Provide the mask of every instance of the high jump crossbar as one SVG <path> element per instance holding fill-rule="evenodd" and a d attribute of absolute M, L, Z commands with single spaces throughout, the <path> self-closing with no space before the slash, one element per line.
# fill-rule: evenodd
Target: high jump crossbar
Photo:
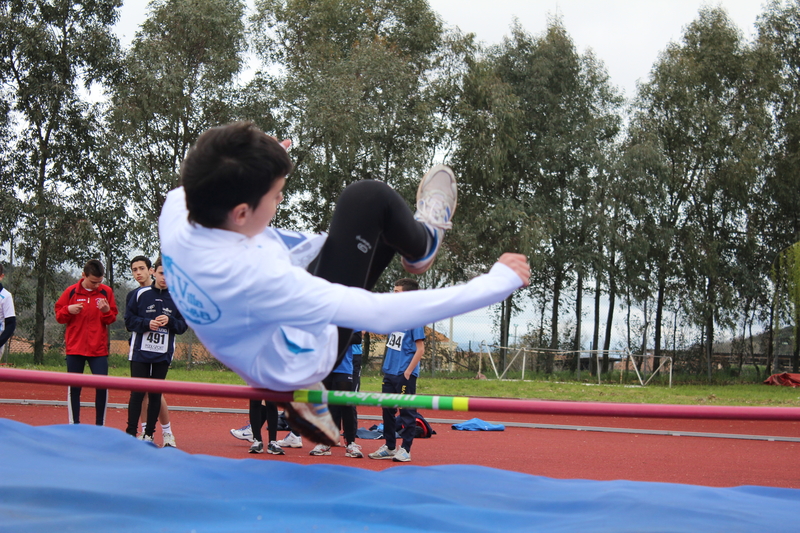
<path fill-rule="evenodd" d="M 372 406 L 380 407 L 482 412 L 566 415 L 581 416 L 613 416 L 620 417 L 791 421 L 800 421 L 800 407 L 765 407 L 709 406 L 583 402 L 440 396 L 389 394 L 365 392 L 302 390 L 283 392 L 237 385 L 171 381 L 139 378 L 0 368 L 0 381 L 69 386 L 173 394 L 235 398 L 253 400 L 263 400 L 280 403 L 295 402 L 329 403 L 335 405 Z"/>

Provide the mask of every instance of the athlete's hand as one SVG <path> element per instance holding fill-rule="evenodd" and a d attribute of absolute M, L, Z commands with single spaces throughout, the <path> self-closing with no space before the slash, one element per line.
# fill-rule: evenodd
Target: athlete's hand
<path fill-rule="evenodd" d="M 167 315 L 161 314 L 163 315 L 160 315 L 154 319 L 161 327 L 166 327 L 169 321 L 169 317 Z"/>
<path fill-rule="evenodd" d="M 497 262 L 504 264 L 510 268 L 519 276 L 523 283 L 523 286 L 528 286 L 530 282 L 531 271 L 526 256 L 522 254 L 512 253 L 503 253 Z"/>
<path fill-rule="evenodd" d="M 73 304 L 68 306 L 68 310 L 70 314 L 75 315 L 79 314 L 82 310 L 84 305 L 83 303 L 76 303 L 78 304 Z"/>
<path fill-rule="evenodd" d="M 156 319 L 154 319 L 150 321 L 149 326 L 152 331 L 156 331 L 161 327 L 160 322 Z"/>
<path fill-rule="evenodd" d="M 106 298 L 101 298 L 97 300 L 97 305 L 100 312 L 105 314 L 106 313 L 110 311 L 110 305 Z"/>

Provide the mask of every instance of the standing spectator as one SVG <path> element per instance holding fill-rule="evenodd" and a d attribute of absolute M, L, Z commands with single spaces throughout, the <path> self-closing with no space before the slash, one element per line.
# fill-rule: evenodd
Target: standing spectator
<path fill-rule="evenodd" d="M 3 263 L 0 263 L 0 360 L 2 357 L 2 352 L 6 342 L 12 337 L 16 327 L 16 320 L 14 304 L 12 295 L 7 289 L 3 287 L 2 282 L 5 276 Z"/>
<path fill-rule="evenodd" d="M 351 345 L 352 355 L 352 365 L 353 391 L 358 392 L 360 391 L 360 386 L 363 350 L 362 344 L 364 331 L 360 332 L 355 332 L 353 335 L 353 344 Z M 354 427 L 358 430 L 358 419 L 357 408 L 353 406 L 351 415 L 353 420 Z"/>
<path fill-rule="evenodd" d="M 424 327 L 418 327 L 407 331 L 391 333 L 387 339 L 385 359 L 382 369 L 384 376 L 382 386 L 382 393 L 415 395 L 416 391 L 416 384 L 419 373 L 419 364 L 424 352 Z M 392 459 L 397 462 L 407 462 L 411 460 L 410 452 L 416 430 L 416 410 L 401 408 L 399 418 L 403 427 L 400 434 L 402 441 L 402 446 L 396 449 L 396 424 L 395 417 L 397 410 L 393 408 L 382 408 L 385 444 L 368 456 L 373 459 Z M 418 282 L 408 278 L 402 278 L 395 282 L 394 293 L 419 290 Z"/>
<path fill-rule="evenodd" d="M 132 377 L 158 379 L 165 379 L 174 353 L 175 335 L 184 333 L 188 327 L 173 301 L 166 284 L 162 262 L 160 258 L 153 264 L 151 272 L 156 279 L 150 287 L 140 287 L 127 303 L 125 314 L 125 322 L 127 329 L 133 332 L 129 356 Z M 146 426 L 143 440 L 153 442 L 153 435 L 161 404 L 161 393 L 150 392 Z M 145 392 L 132 392 L 130 400 L 127 433 L 136 436 L 139 417 Z M 174 440 L 164 442 L 165 446 L 175 447 Z"/>
<path fill-rule="evenodd" d="M 354 332 L 351 337 L 349 346 L 341 362 L 323 381 L 324 386 L 329 390 L 351 391 L 355 390 L 353 375 L 353 355 L 355 346 L 361 347 L 361 332 Z M 364 458 L 360 445 L 355 443 L 357 428 L 357 417 L 354 406 L 338 405 L 330 405 L 329 407 L 335 426 L 343 428 L 346 445 L 345 457 Z M 311 456 L 331 455 L 331 445 L 319 444 L 310 451 Z"/>
<path fill-rule="evenodd" d="M 57 323 L 66 324 L 65 338 L 67 371 L 71 373 L 83 373 L 87 362 L 93 374 L 108 375 L 108 326 L 115 321 L 118 313 L 112 289 L 102 283 L 104 275 L 104 268 L 100 260 L 92 259 L 85 264 L 81 279 L 75 284 L 67 288 L 54 305 Z M 80 405 L 81 387 L 69 387 L 68 399 L 69 423 L 80 424 Z M 107 396 L 106 389 L 96 389 L 96 425 L 104 426 Z"/>
<path fill-rule="evenodd" d="M 151 269 L 152 265 L 150 259 L 142 254 L 131 259 L 130 265 L 132 274 L 135 281 L 139 284 L 139 288 L 144 287 L 149 287 L 153 282 Z M 174 435 L 172 431 L 169 413 L 169 409 L 163 393 L 161 399 L 161 404 L 158 419 L 161 425 L 164 446 L 176 447 L 176 443 Z M 146 394 L 142 402 L 140 419 L 141 425 L 141 437 L 144 438 L 146 427 L 147 411 L 149 402 Z M 133 289 L 127 294 L 126 301 L 126 310 L 131 298 L 139 289 Z"/>
<path fill-rule="evenodd" d="M 277 405 L 272 402 L 254 400 L 250 400 L 249 405 L 249 417 L 252 434 L 253 443 L 249 449 L 249 453 L 264 453 L 265 449 L 263 443 L 262 430 L 265 420 L 267 424 L 268 436 L 268 444 L 266 450 L 269 454 L 281 455 L 285 454 L 284 450 L 277 444 L 277 426 L 279 417 L 278 412 Z"/>

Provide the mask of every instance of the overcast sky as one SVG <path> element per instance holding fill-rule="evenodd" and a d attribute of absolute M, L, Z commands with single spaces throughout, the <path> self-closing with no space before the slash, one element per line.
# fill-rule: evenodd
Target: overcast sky
<path fill-rule="evenodd" d="M 645 80 L 658 55 L 669 42 L 680 40 L 683 28 L 697 17 L 700 7 L 722 5 L 747 38 L 753 38 L 756 18 L 763 10 L 763 0 L 734 0 L 712 1 L 690 0 L 428 0 L 431 6 L 448 26 L 458 26 L 462 31 L 475 33 L 478 40 L 488 44 L 498 44 L 508 33 L 515 16 L 527 32 L 534 35 L 543 34 L 549 17 L 559 15 L 581 54 L 590 48 L 606 66 L 613 84 L 622 90 L 627 98 L 634 96 L 637 80 Z M 146 2 L 142 0 L 125 0 L 117 28 L 123 45 L 127 45 L 146 16 Z"/>

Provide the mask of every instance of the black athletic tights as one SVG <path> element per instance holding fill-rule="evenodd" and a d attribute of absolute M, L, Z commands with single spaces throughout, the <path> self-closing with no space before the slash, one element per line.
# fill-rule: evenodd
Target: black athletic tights
<path fill-rule="evenodd" d="M 423 224 L 414 220 L 412 212 L 402 197 L 385 183 L 373 180 L 364 180 L 352 184 L 344 190 L 337 201 L 327 240 L 317 259 L 309 267 L 309 271 L 319 277 L 335 283 L 371 290 L 396 253 L 411 259 L 424 257 L 428 247 L 428 232 Z M 339 355 L 337 367 L 349 345 L 352 330 L 339 327 Z"/>
<path fill-rule="evenodd" d="M 130 365 L 131 377 L 156 379 L 163 380 L 166 378 L 170 365 L 169 361 L 157 363 L 147 363 L 134 361 L 130 361 Z M 136 436 L 145 392 L 132 391 L 129 399 L 128 420 L 126 432 L 131 435 Z M 161 393 L 148 392 L 148 407 L 146 415 L 146 422 L 145 435 L 152 436 L 154 432 L 161 406 Z"/>
<path fill-rule="evenodd" d="M 277 428 L 279 416 L 276 404 L 271 402 L 264 402 L 256 400 L 250 400 L 249 405 L 249 420 L 253 434 L 253 438 L 258 441 L 263 442 L 262 433 L 262 426 L 267 422 L 268 438 L 267 443 L 277 440 Z"/>

